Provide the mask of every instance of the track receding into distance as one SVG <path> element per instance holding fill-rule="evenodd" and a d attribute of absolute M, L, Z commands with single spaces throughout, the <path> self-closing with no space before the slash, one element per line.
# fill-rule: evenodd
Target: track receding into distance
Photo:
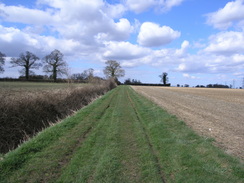
<path fill-rule="evenodd" d="M 170 114 L 154 103 L 142 96 L 136 93 L 133 89 L 128 86 L 119 86 L 66 119 L 40 133 L 35 138 L 31 139 L 15 150 L 5 155 L 0 156 L 0 183 L 63 182 L 67 183 L 82 182 L 104 182 L 108 183 L 119 182 L 145 183 L 150 182 L 185 182 L 189 183 L 202 182 L 213 182 L 217 183 L 228 182 L 243 182 L 244 178 L 244 166 L 238 159 L 228 155 L 218 148 L 212 145 L 212 139 L 200 137 L 182 121 Z M 155 98 L 159 101 L 156 97 L 162 91 L 173 94 L 175 98 L 183 93 L 160 88 L 156 89 L 148 87 L 145 91 L 150 91 Z M 198 97 L 197 95 L 190 95 L 189 98 Z M 212 131 L 215 131 L 215 127 L 211 125 Z M 167 102 L 174 101 L 168 98 Z M 193 109 L 189 109 L 190 115 Z M 189 96 L 186 92 L 184 95 Z M 140 91 L 144 91 L 142 87 Z M 141 88 L 134 88 L 137 90 Z"/>

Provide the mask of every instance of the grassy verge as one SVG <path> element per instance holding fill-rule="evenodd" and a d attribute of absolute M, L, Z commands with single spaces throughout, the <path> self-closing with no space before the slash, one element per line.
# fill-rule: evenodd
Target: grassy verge
<path fill-rule="evenodd" d="M 47 129 L 31 140 L 27 142 L 19 148 L 5 155 L 0 162 L 0 182 L 102 182 L 216 182 L 244 182 L 244 169 L 242 164 L 236 159 L 225 154 L 211 144 L 211 140 L 202 138 L 197 135 L 182 122 L 175 117 L 170 115 L 156 105 L 136 93 L 130 88 L 126 86 L 122 86 L 113 90 L 92 104 L 79 111 L 76 115 L 68 118 L 61 123 Z"/>

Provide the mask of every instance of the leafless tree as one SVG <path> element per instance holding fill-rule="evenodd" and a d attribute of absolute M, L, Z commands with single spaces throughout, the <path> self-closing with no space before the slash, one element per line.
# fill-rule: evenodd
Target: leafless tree
<path fill-rule="evenodd" d="M 4 72 L 4 68 L 3 67 L 5 63 L 5 59 L 6 55 L 1 52 L 0 53 L 0 73 L 3 73 Z"/>
<path fill-rule="evenodd" d="M 39 68 L 42 64 L 37 62 L 39 59 L 36 55 L 28 51 L 24 52 L 26 53 L 21 53 L 19 57 L 20 58 L 11 58 L 10 64 L 11 63 L 13 68 L 19 66 L 24 68 L 19 72 L 23 72 L 25 75 L 25 77 L 28 81 L 30 73 L 33 74 L 35 73 L 30 69 L 39 69 Z"/>
<path fill-rule="evenodd" d="M 55 82 L 56 82 L 58 74 L 60 76 L 67 73 L 67 64 L 63 59 L 63 55 L 60 51 L 55 49 L 54 51 L 53 51 L 48 55 L 43 58 L 44 66 L 43 70 L 45 71 L 43 72 L 51 73 L 51 75 Z"/>
<path fill-rule="evenodd" d="M 103 71 L 106 76 L 106 77 L 111 78 L 115 78 L 113 79 L 117 80 L 117 78 L 122 77 L 126 74 L 125 73 L 124 69 L 121 68 L 120 63 L 114 60 L 108 60 L 108 61 L 104 63 L 107 65 Z"/>

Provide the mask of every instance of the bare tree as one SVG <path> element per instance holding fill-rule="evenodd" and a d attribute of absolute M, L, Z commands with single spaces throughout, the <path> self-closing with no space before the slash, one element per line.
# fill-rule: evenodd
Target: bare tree
<path fill-rule="evenodd" d="M 106 76 L 106 77 L 110 78 L 114 78 L 116 81 L 119 77 L 123 77 L 125 74 L 125 73 L 124 69 L 122 69 L 119 62 L 112 60 L 108 60 L 108 61 L 104 63 L 107 65 L 103 71 Z"/>
<path fill-rule="evenodd" d="M 160 75 L 159 76 L 161 79 L 161 83 L 162 81 L 165 86 L 168 82 L 168 76 L 167 78 L 168 74 L 169 73 L 164 72 Z"/>
<path fill-rule="evenodd" d="M 39 67 L 43 64 L 37 62 L 39 59 L 36 55 L 28 51 L 24 52 L 26 53 L 21 53 L 19 57 L 20 58 L 11 58 L 10 64 L 11 63 L 13 68 L 19 66 L 24 68 L 19 72 L 26 74 L 25 75 L 25 77 L 28 81 L 30 73 L 33 74 L 35 73 L 30 69 L 39 69 Z"/>
<path fill-rule="evenodd" d="M 51 73 L 51 75 L 55 82 L 56 82 L 58 74 L 60 76 L 67 73 L 67 64 L 63 59 L 63 55 L 60 51 L 55 49 L 54 51 L 53 51 L 48 55 L 43 58 L 44 66 L 43 70 L 45 71 L 43 72 Z"/>
<path fill-rule="evenodd" d="M 84 75 L 85 75 L 88 82 L 92 82 L 92 80 L 94 77 L 94 69 L 90 68 L 88 69 L 83 71 Z"/>
<path fill-rule="evenodd" d="M 6 55 L 1 52 L 0 53 L 0 73 L 3 73 L 4 72 L 4 68 L 3 67 L 5 63 L 5 59 Z"/>

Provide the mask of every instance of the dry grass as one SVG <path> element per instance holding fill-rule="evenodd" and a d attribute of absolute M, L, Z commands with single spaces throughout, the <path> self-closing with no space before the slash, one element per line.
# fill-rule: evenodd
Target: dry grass
<path fill-rule="evenodd" d="M 92 85 L 84 87 L 79 88 L 74 88 L 70 87 L 65 89 L 32 91 L 33 92 L 22 90 L 24 91 L 12 94 L 11 95 L 11 91 L 5 90 L 1 92 L 0 99 L 0 109 L 1 113 L 0 118 L 0 153 L 5 153 L 12 149 L 16 148 L 20 142 L 27 137 L 31 137 L 45 127 L 49 126 L 49 123 L 57 120 L 71 114 L 72 112 L 77 110 L 85 106 L 99 96 L 103 95 L 108 91 L 115 87 L 114 81 L 103 81 L 105 82 L 96 85 Z"/>

